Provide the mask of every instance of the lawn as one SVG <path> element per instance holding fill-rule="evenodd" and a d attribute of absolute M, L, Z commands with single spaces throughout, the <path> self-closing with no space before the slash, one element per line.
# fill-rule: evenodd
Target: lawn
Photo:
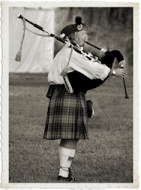
<path fill-rule="evenodd" d="M 133 78 L 130 74 L 126 80 L 126 82 L 129 99 L 125 99 L 123 83 L 121 78 L 110 78 L 100 87 L 90 91 L 86 95 L 87 100 L 89 99 L 93 101 L 96 114 L 94 118 L 89 119 L 89 140 L 80 140 L 77 147 L 77 152 L 72 165 L 72 172 L 77 179 L 82 183 L 133 183 Z M 50 183 L 52 182 L 57 183 L 57 178 L 59 169 L 58 148 L 58 140 L 47 140 L 43 139 L 43 135 L 45 124 L 47 109 L 49 101 L 46 97 L 46 93 L 48 88 L 48 84 L 46 78 L 46 74 L 17 74 L 11 73 L 9 76 L 9 183 Z"/>

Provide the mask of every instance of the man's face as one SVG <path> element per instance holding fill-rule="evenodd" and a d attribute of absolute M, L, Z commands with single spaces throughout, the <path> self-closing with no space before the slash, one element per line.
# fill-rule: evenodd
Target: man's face
<path fill-rule="evenodd" d="M 78 45 L 80 46 L 84 46 L 84 43 L 86 39 L 86 31 L 85 30 L 81 30 L 81 31 L 75 33 L 75 39 Z"/>

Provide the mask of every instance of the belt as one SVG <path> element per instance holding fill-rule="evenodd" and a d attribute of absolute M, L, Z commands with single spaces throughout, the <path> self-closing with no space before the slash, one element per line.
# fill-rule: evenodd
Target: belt
<path fill-rule="evenodd" d="M 58 84 L 54 85 L 50 85 L 46 95 L 46 97 L 50 99 L 54 90 L 56 89 L 65 88 L 65 85 L 63 84 Z M 77 91 L 73 93 L 77 94 L 80 94 L 85 95 L 87 91 Z M 66 89 L 66 91 L 67 91 L 67 90 Z"/>
<path fill-rule="evenodd" d="M 59 90 L 60 87 L 64 87 L 64 84 L 60 84 L 62 85 L 50 85 L 46 95 L 46 97 L 50 99 L 54 90 L 58 88 Z"/>

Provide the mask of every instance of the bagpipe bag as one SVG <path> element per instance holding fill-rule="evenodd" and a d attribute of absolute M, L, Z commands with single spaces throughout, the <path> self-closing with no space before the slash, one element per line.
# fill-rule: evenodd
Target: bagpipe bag
<path fill-rule="evenodd" d="M 108 75 L 103 81 L 99 79 L 94 79 L 92 80 L 83 74 L 79 72 L 75 71 L 73 72 L 68 73 L 68 78 L 71 84 L 74 91 L 74 92 L 85 91 L 91 90 L 95 88 L 96 88 L 104 83 L 109 77 Z M 118 51 L 115 50 L 110 52 L 108 51 L 106 52 L 104 58 L 103 56 L 100 60 L 102 65 L 103 64 L 104 64 L 111 69 L 113 65 L 114 60 L 118 52 Z"/>

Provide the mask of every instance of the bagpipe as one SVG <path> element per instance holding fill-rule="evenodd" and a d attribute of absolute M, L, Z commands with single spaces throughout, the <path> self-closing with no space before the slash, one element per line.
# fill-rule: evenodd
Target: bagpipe
<path fill-rule="evenodd" d="M 73 48 L 77 53 L 81 54 L 89 60 L 93 62 L 94 61 L 99 62 L 106 65 L 111 69 L 115 58 L 113 55 L 114 55 L 114 51 L 108 52 L 110 51 L 105 52 L 105 56 L 99 60 L 97 56 L 96 56 L 91 53 L 89 53 L 85 51 L 80 47 L 79 47 L 74 44 L 72 44 L 65 39 L 48 32 L 42 27 L 28 20 L 21 15 L 20 15 L 17 17 L 23 20 L 24 30 L 23 38 L 22 40 L 20 49 L 16 56 L 15 60 L 18 61 L 22 60 L 21 59 L 21 53 L 23 41 L 25 35 L 25 31 L 26 29 L 31 32 L 38 35 L 46 37 L 52 37 L 61 42 L 68 45 L 68 47 Z M 77 92 L 76 93 L 80 91 L 86 92 L 99 86 L 105 82 L 109 77 L 108 75 L 103 81 L 99 79 L 94 79 L 92 80 L 87 77 L 81 73 L 76 71 L 75 71 L 67 74 L 68 79 L 73 89 L 73 92 Z M 46 33 L 48 35 L 43 35 L 35 33 L 26 28 L 26 22 L 30 23 L 32 25 L 36 28 Z M 85 43 L 99 50 L 100 51 L 103 49 L 94 45 L 89 42 L 85 41 Z M 129 98 L 127 94 L 126 86 L 124 76 L 123 78 L 124 87 L 125 93 L 125 98 Z M 107 61 L 110 56 L 110 61 L 107 62 Z M 50 88 L 49 91 L 52 91 Z"/>

